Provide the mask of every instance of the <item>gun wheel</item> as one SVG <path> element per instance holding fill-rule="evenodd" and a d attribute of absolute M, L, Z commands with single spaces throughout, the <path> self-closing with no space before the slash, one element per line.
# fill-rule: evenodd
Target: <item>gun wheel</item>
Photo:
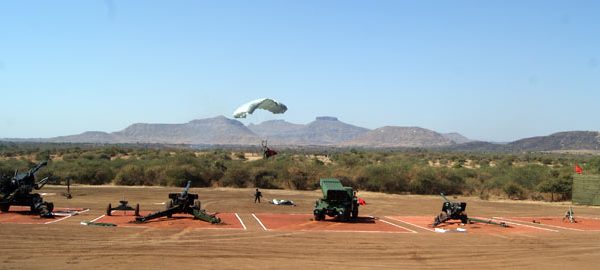
<path fill-rule="evenodd" d="M 167 210 L 173 207 L 174 205 L 173 200 L 169 200 L 166 204 L 166 210 Z M 172 217 L 172 214 L 167 214 L 167 217 L 170 218 Z"/>
<path fill-rule="evenodd" d="M 10 208 L 10 203 L 0 203 L 0 211 L 3 212 L 8 212 Z"/>

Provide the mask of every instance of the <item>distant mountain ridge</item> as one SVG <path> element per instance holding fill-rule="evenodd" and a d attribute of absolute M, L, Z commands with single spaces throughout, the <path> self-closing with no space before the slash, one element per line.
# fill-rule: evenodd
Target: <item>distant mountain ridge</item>
<path fill-rule="evenodd" d="M 139 123 L 133 124 L 120 131 L 110 133 L 98 131 L 90 131 L 75 135 L 63 136 L 46 139 L 34 139 L 38 141 L 65 143 L 143 143 L 176 144 L 231 145 L 255 145 L 263 139 L 267 139 L 271 145 L 310 146 L 345 146 L 368 147 L 429 147 L 457 144 L 443 135 L 433 131 L 421 128 L 389 127 L 373 130 L 345 123 L 335 117 L 327 116 L 321 116 L 307 124 L 296 124 L 280 120 L 272 120 L 246 126 L 239 121 L 221 116 L 211 118 L 194 120 L 183 124 L 157 124 Z M 469 140 L 457 133 L 454 137 Z M 388 132 L 382 134 L 383 130 Z"/>
<path fill-rule="evenodd" d="M 388 126 L 369 131 L 364 134 L 344 143 L 345 146 L 379 147 L 436 147 L 453 145 L 455 142 L 445 137 L 441 134 L 427 129 L 416 127 L 405 127 Z"/>
<path fill-rule="evenodd" d="M 596 131 L 571 131 L 555 133 L 550 135 L 527 138 L 504 144 L 477 141 L 473 141 L 458 133 L 440 133 L 420 127 L 387 126 L 371 130 L 345 123 L 335 117 L 322 116 L 307 124 L 296 124 L 280 120 L 273 120 L 246 126 L 239 121 L 222 116 L 200 119 L 181 124 L 157 124 L 139 123 L 133 124 L 120 131 L 110 133 L 99 131 L 88 131 L 80 134 L 50 138 L 22 139 L 2 139 L 12 141 L 19 141 L 69 143 L 99 143 L 103 144 L 124 143 L 186 144 L 195 145 L 256 145 L 266 138 L 271 145 L 290 146 L 321 146 L 344 147 L 386 148 L 430 148 L 463 151 L 543 151 L 566 150 L 600 150 L 600 133 Z"/>
<path fill-rule="evenodd" d="M 133 124 L 121 131 L 111 133 L 97 132 L 86 132 L 76 135 L 57 137 L 48 139 L 49 142 L 108 143 L 150 143 L 173 144 L 221 144 L 244 145 L 254 144 L 261 139 L 239 121 L 230 119 L 223 116 L 218 117 L 195 120 L 182 124 L 155 124 L 139 123 Z"/>
<path fill-rule="evenodd" d="M 508 144 L 511 149 L 517 151 L 542 151 L 565 150 L 600 150 L 600 132 L 594 131 L 571 131 L 567 132 L 559 132 L 546 136 L 542 136 L 527 138 L 515 141 Z"/>

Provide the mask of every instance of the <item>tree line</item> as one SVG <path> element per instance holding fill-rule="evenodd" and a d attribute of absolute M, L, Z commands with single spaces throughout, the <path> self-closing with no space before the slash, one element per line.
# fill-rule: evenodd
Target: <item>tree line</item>
<path fill-rule="evenodd" d="M 350 149 L 346 151 L 326 152 L 293 150 L 283 152 L 271 159 L 246 160 L 245 152 L 226 150 L 197 150 L 184 148 L 109 146 L 85 146 L 61 145 L 25 146 L 0 144 L 0 177 L 10 177 L 16 169 L 26 170 L 41 160 L 50 160 L 49 166 L 38 173 L 40 177 L 50 176 L 56 183 L 72 183 L 96 185 L 108 184 L 123 185 L 144 185 L 181 186 L 189 179 L 194 187 L 251 187 L 281 189 L 310 190 L 317 189 L 321 177 L 338 177 L 344 184 L 361 190 L 401 194 L 457 194 L 477 196 L 484 199 L 494 196 L 516 199 L 555 200 L 567 200 L 571 197 L 573 165 L 578 163 L 588 173 L 600 173 L 600 157 L 589 155 L 574 155 L 550 153 L 533 153 L 511 154 L 489 153 L 436 152 L 419 149 L 403 151 L 371 151 Z"/>

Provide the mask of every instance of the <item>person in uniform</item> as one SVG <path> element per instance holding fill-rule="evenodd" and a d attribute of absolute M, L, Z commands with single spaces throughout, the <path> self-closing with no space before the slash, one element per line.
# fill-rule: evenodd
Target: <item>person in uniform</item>
<path fill-rule="evenodd" d="M 258 188 L 257 187 L 254 195 L 255 197 L 254 202 L 257 203 L 257 202 L 260 203 L 260 198 L 262 197 L 262 193 L 260 192 Z"/>

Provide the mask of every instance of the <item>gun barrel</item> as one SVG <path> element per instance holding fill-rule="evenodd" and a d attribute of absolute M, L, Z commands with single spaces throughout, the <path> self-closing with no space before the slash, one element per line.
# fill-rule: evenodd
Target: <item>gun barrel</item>
<path fill-rule="evenodd" d="M 188 194 L 191 183 L 191 180 L 188 180 L 188 181 L 185 188 L 184 189 L 181 194 L 185 196 L 186 195 Z"/>
<path fill-rule="evenodd" d="M 42 161 L 44 162 L 41 162 L 31 169 L 30 168 L 29 174 L 32 175 L 34 174 L 43 167 L 47 165 L 47 161 Z"/>
<path fill-rule="evenodd" d="M 159 211 L 152 213 L 146 216 L 140 217 L 136 217 L 136 221 L 139 222 L 145 222 L 154 219 L 162 217 L 167 216 L 180 212 L 180 208 L 179 206 L 175 206 L 166 210 L 160 211 Z"/>
<path fill-rule="evenodd" d="M 40 189 L 49 181 L 49 177 L 45 177 L 45 178 L 41 180 L 36 184 L 35 189 L 39 190 Z"/>
<path fill-rule="evenodd" d="M 440 193 L 440 195 L 446 202 L 450 202 L 450 200 L 443 194 L 445 193 Z"/>

